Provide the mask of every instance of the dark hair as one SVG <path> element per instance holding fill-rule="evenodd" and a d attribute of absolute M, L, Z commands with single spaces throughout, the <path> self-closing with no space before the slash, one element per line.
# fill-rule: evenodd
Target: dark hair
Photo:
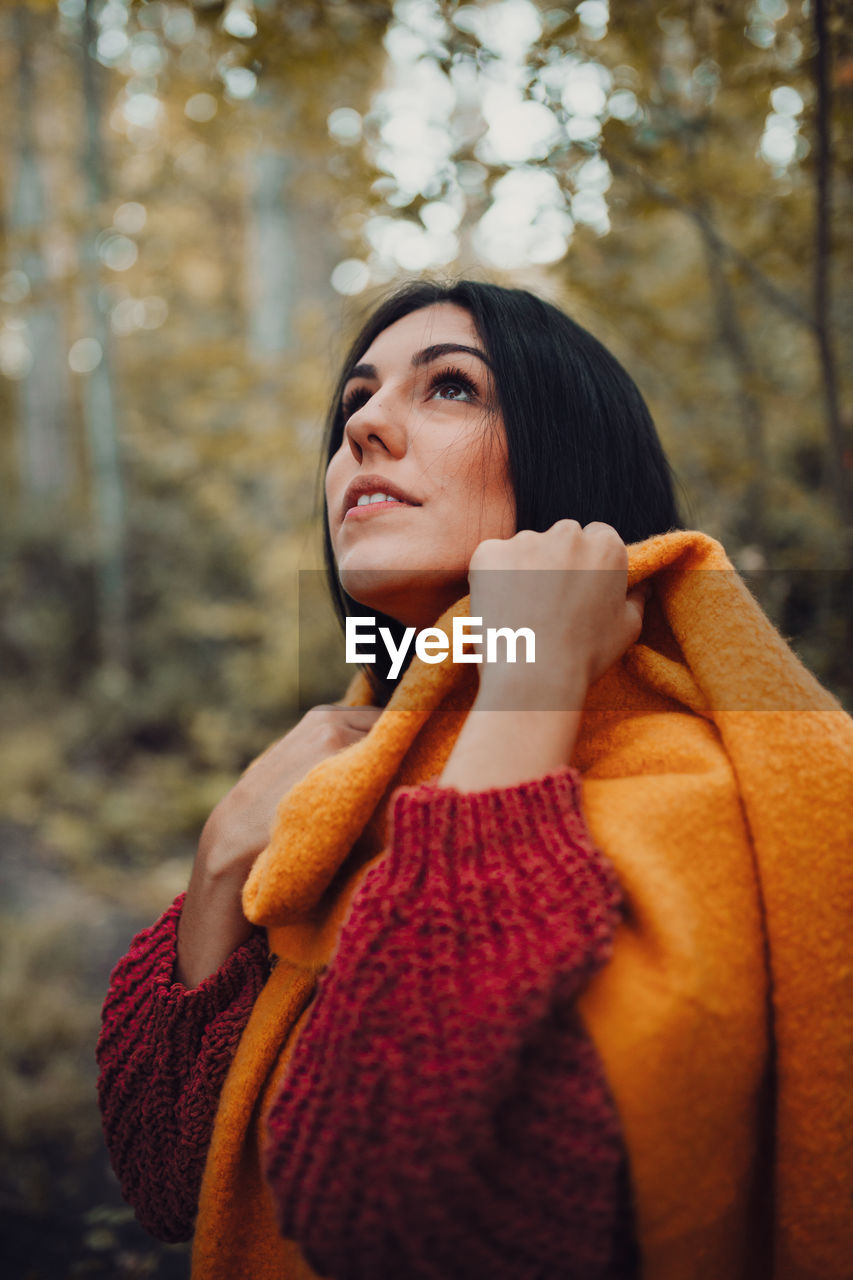
<path fill-rule="evenodd" d="M 556 307 L 525 290 L 466 280 L 453 282 L 413 281 L 396 290 L 368 318 L 347 354 L 328 412 L 323 460 L 324 469 L 343 442 L 342 392 L 353 368 L 380 332 L 411 312 L 440 303 L 453 303 L 469 312 L 492 364 L 500 412 L 506 430 L 509 474 L 516 502 L 517 528 L 545 531 L 561 518 L 575 519 L 583 526 L 595 520 L 611 524 L 628 544 L 681 526 L 673 490 L 673 475 L 648 409 L 636 384 L 602 343 Z M 324 502 L 324 554 L 329 585 L 338 619 L 370 613 L 400 637 L 401 624 L 359 604 L 344 591 L 338 579 Z M 365 668 L 382 703 L 392 687 L 379 663 Z"/>

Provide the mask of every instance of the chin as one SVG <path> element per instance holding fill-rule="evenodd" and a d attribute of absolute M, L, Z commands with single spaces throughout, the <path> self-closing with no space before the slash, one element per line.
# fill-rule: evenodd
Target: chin
<path fill-rule="evenodd" d="M 360 566 L 339 570 L 339 578 L 344 591 L 360 604 L 365 607 L 392 614 L 391 604 L 403 597 L 417 596 L 424 585 L 425 574 L 418 569 L 401 567 L 397 568 Z"/>
<path fill-rule="evenodd" d="M 339 569 L 339 580 L 344 591 L 362 607 L 381 613 L 409 625 L 420 627 L 431 625 L 449 605 L 468 592 L 467 580 L 439 569 L 400 566 L 396 568 L 384 568 L 352 567 Z"/>

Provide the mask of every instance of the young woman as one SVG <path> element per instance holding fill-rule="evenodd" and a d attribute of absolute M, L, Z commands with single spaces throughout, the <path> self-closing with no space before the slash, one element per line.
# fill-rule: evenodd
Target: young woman
<path fill-rule="evenodd" d="M 723 633 L 704 630 L 686 583 L 686 567 L 714 567 L 708 617 L 746 610 L 745 634 L 770 626 L 730 581 L 732 569 L 704 535 L 680 534 L 669 469 L 645 405 L 632 380 L 598 341 L 554 308 L 525 292 L 465 281 L 449 286 L 418 282 L 399 291 L 370 318 L 347 356 L 330 410 L 325 473 L 325 534 L 329 580 L 340 614 L 373 617 L 398 648 L 405 635 L 463 616 L 535 633 L 536 662 L 434 665 L 416 658 L 392 680 L 387 657 L 364 669 L 343 705 L 315 708 L 246 771 L 205 824 L 189 887 L 152 928 L 139 935 L 113 974 L 98 1051 L 105 1134 L 124 1193 L 147 1228 L 165 1240 L 194 1238 L 193 1277 L 530 1278 L 763 1275 L 775 1232 L 774 1175 L 760 1141 L 772 1107 L 766 1021 L 767 955 L 776 935 L 760 921 L 772 850 L 744 822 L 741 795 L 763 777 L 763 758 L 741 749 L 748 726 L 723 723 L 742 666 L 753 676 L 762 657 L 730 653 L 731 677 L 706 657 Z M 817 700 L 824 746 L 837 727 L 845 754 L 849 721 L 785 651 L 785 679 Z M 685 1143 L 717 1144 L 698 1164 Z M 771 772 L 760 804 L 778 811 Z"/>

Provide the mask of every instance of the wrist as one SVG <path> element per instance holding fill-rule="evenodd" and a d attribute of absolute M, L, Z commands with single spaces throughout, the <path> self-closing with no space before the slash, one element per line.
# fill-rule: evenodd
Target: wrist
<path fill-rule="evenodd" d="M 252 926 L 242 911 L 241 886 L 235 881 L 229 884 L 208 876 L 196 868 L 193 873 L 178 923 L 175 978 L 189 988 L 193 988 L 218 969 L 231 953 L 252 935 Z"/>
<path fill-rule="evenodd" d="M 561 672 L 558 677 L 552 673 L 525 672 L 523 668 L 490 668 L 482 667 L 479 688 L 474 704 L 476 709 L 521 712 L 545 711 L 570 716 L 582 711 L 590 683 L 578 669 Z"/>
<path fill-rule="evenodd" d="M 205 825 L 200 836 L 194 870 L 200 879 L 212 886 L 223 885 L 226 889 L 236 884 L 242 887 L 257 853 L 247 853 L 243 842 L 239 842 L 231 836 L 227 822 L 214 810 Z"/>
<path fill-rule="evenodd" d="M 475 701 L 439 780 L 439 784 L 465 791 L 511 786 L 538 778 L 569 764 L 580 727 L 581 712 L 507 708 L 497 709 L 480 705 Z"/>

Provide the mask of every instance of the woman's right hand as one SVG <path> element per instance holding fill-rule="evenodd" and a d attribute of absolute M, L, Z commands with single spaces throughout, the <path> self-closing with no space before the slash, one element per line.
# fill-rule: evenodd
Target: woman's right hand
<path fill-rule="evenodd" d="M 370 706 L 348 707 L 321 704 L 308 711 L 298 724 L 254 761 L 214 809 L 204 826 L 178 929 L 176 979 L 188 987 L 195 987 L 218 968 L 232 952 L 251 935 L 251 927 L 242 912 L 241 892 L 254 860 L 270 841 L 277 807 L 283 796 L 318 763 L 364 737 L 381 714 L 381 708 Z"/>
<path fill-rule="evenodd" d="M 318 705 L 307 712 L 292 730 L 273 744 L 247 768 L 235 785 L 213 810 L 202 832 L 199 849 L 209 873 L 218 876 L 231 873 L 247 878 L 254 860 L 270 841 L 276 811 L 281 798 L 318 763 L 364 737 L 381 713 L 381 708 L 370 706 L 344 707 L 333 705 Z"/>

